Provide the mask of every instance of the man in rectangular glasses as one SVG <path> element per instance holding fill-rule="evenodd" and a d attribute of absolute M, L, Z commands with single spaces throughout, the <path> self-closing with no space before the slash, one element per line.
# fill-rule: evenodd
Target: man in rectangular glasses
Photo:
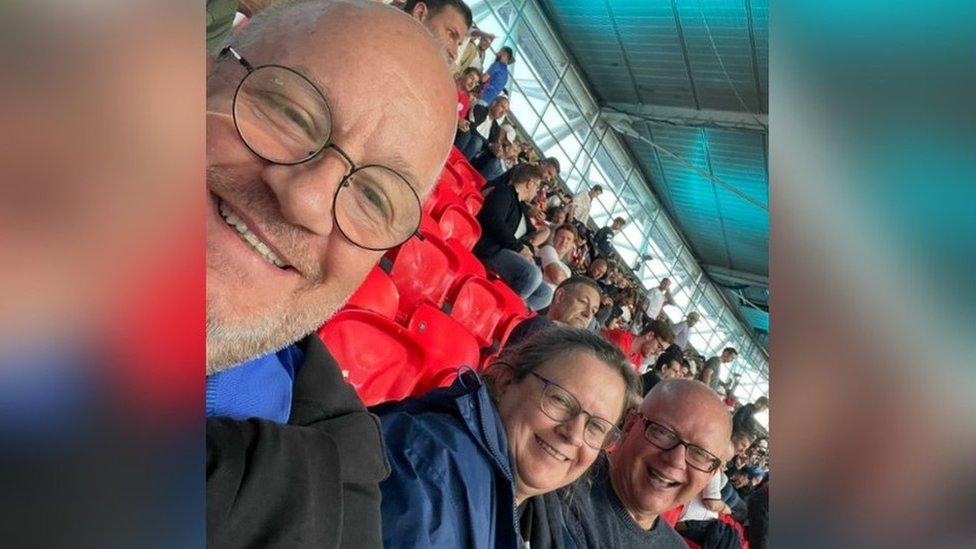
<path fill-rule="evenodd" d="M 659 517 L 662 513 L 688 502 L 702 491 L 721 466 L 729 444 L 731 429 L 731 418 L 723 402 L 708 386 L 694 380 L 670 379 L 657 384 L 625 421 L 620 438 L 608 460 L 593 467 L 591 488 L 578 490 L 565 500 L 564 511 L 570 532 L 579 547 L 650 548 L 683 549 L 687 545 L 671 526 Z"/>

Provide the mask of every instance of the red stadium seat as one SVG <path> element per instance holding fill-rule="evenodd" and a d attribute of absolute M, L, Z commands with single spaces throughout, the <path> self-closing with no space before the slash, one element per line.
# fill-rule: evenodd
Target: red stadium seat
<path fill-rule="evenodd" d="M 447 246 L 452 252 L 457 263 L 457 271 L 456 280 L 468 276 L 476 276 L 486 278 L 486 271 L 482 262 L 466 247 L 454 239 L 445 241 Z"/>
<path fill-rule="evenodd" d="M 504 319 L 505 309 L 505 298 L 501 296 L 498 290 L 492 283 L 481 277 L 467 277 L 453 287 L 448 296 L 448 301 L 451 305 L 451 316 L 468 329 L 477 339 L 480 345 L 484 347 L 492 346 L 495 342 L 494 337 L 497 326 Z"/>
<path fill-rule="evenodd" d="M 424 350 L 410 335 L 405 328 L 386 318 L 370 311 L 349 309 L 339 312 L 318 330 L 318 334 L 333 355 L 366 406 L 411 396 L 422 375 L 425 364 Z"/>
<path fill-rule="evenodd" d="M 456 254 L 448 244 L 435 235 L 423 232 L 425 239 L 412 238 L 391 253 L 392 266 L 390 275 L 399 292 L 400 300 L 396 317 L 398 321 L 404 322 L 416 305 L 424 301 L 429 301 L 438 307 L 442 305 L 448 290 L 453 282 L 459 267 L 459 261 Z"/>
<path fill-rule="evenodd" d="M 490 281 L 497 287 L 500 294 L 504 299 L 504 305 L 506 316 L 510 317 L 519 315 L 524 316 L 531 315 L 531 313 L 525 304 L 524 300 L 501 279 L 494 278 Z"/>
<path fill-rule="evenodd" d="M 467 160 L 463 153 L 456 147 L 452 145 L 446 164 L 453 165 L 457 163 L 462 161 L 467 163 Z"/>
<path fill-rule="evenodd" d="M 453 380 L 459 367 L 466 366 L 476 369 L 480 358 L 480 350 L 477 342 L 473 335 L 455 320 L 436 308 L 428 304 L 420 304 L 411 316 L 407 327 L 413 339 L 425 349 L 425 364 L 423 376 L 416 390 L 418 394 L 437 387 L 449 385 Z"/>
<path fill-rule="evenodd" d="M 393 281 L 387 273 L 378 266 L 372 269 L 358 289 L 352 295 L 346 303 L 347 307 L 352 308 L 370 310 L 390 319 L 394 319 L 397 311 L 399 300 L 399 294 Z"/>
<path fill-rule="evenodd" d="M 438 220 L 438 225 L 442 235 L 446 239 L 454 238 L 467 249 L 471 249 L 480 238 L 482 233 L 481 228 L 476 218 L 470 214 L 466 208 L 460 205 L 452 204 L 441 210 Z"/>
<path fill-rule="evenodd" d="M 508 341 L 510 335 L 517 325 L 523 321 L 534 316 L 534 313 L 527 313 L 523 314 L 515 314 L 503 319 L 497 326 L 494 338 L 498 343 L 500 348 L 504 348 Z"/>
<path fill-rule="evenodd" d="M 485 178 L 465 159 L 462 163 L 461 161 L 450 163 L 449 166 L 461 180 L 471 185 L 476 189 L 480 191 L 484 186 L 486 182 Z"/>

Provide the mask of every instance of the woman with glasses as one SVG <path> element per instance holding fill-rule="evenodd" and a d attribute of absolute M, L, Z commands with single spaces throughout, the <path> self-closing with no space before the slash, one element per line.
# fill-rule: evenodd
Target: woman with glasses
<path fill-rule="evenodd" d="M 558 505 L 545 506 L 539 497 L 571 484 L 580 478 L 603 451 L 617 440 L 618 424 L 628 403 L 636 401 L 640 392 L 639 381 L 621 353 L 602 338 L 584 330 L 556 327 L 538 332 L 520 344 L 506 349 L 480 376 L 472 371 L 463 371 L 453 385 L 417 398 L 376 406 L 372 411 L 380 416 L 392 474 L 381 484 L 384 547 L 456 547 L 475 548 L 520 547 L 525 540 L 533 546 L 561 547 L 567 539 Z"/>

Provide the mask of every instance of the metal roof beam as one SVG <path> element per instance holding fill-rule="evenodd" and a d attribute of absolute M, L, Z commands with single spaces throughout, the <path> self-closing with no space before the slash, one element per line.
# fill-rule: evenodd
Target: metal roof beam
<path fill-rule="evenodd" d="M 702 268 L 711 276 L 730 282 L 765 288 L 769 288 L 769 282 L 768 277 L 742 271 L 734 270 L 718 266 L 703 264 Z"/>
<path fill-rule="evenodd" d="M 682 126 L 693 126 L 751 130 L 764 132 L 768 131 L 768 116 L 763 114 L 757 114 L 746 112 L 689 108 L 614 102 L 604 104 L 600 111 L 613 117 L 618 116 L 629 118 L 633 121 L 641 120 L 651 122 L 656 122 Z"/>

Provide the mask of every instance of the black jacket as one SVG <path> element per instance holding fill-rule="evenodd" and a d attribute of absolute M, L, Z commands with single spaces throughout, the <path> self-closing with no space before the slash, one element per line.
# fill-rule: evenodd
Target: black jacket
<path fill-rule="evenodd" d="M 509 185 L 500 185 L 489 190 L 483 205 L 477 217 L 482 229 L 482 236 L 473 248 L 473 254 L 482 259 L 487 259 L 502 249 L 508 249 L 519 252 L 525 244 L 514 236 L 521 219 L 525 219 L 527 235 L 533 233 L 533 226 L 524 211 L 514 188 Z"/>
<path fill-rule="evenodd" d="M 473 105 L 469 113 L 470 131 L 476 131 L 475 128 L 483 123 L 489 114 L 489 107 L 484 105 Z M 487 138 L 489 142 L 499 142 L 499 135 L 501 131 L 501 127 L 498 120 L 493 120 L 490 129 L 488 136 L 482 136 Z"/>
<path fill-rule="evenodd" d="M 367 411 L 349 384 L 344 381 L 337 364 L 314 333 L 301 342 L 305 352 L 304 361 L 296 376 L 290 420 L 287 425 L 256 419 L 241 421 L 224 418 L 209 418 L 206 423 L 207 463 L 207 543 L 209 547 L 381 547 L 379 483 L 389 472 L 378 419 Z"/>

